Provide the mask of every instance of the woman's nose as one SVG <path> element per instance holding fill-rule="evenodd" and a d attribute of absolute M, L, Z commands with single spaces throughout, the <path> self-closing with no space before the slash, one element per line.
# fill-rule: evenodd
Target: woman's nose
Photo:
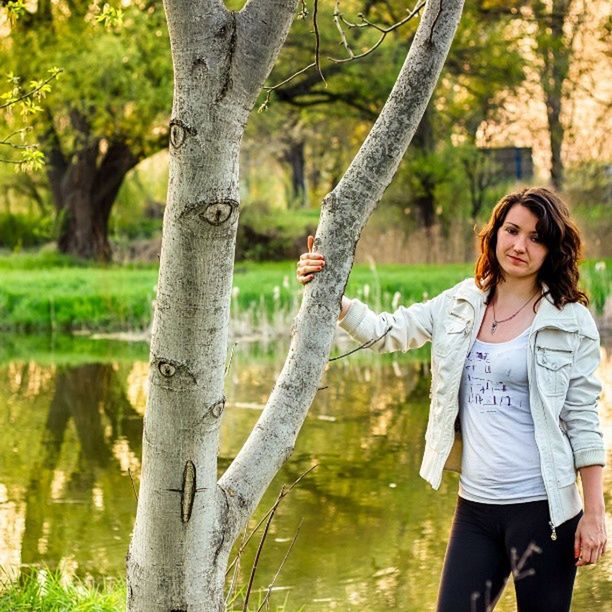
<path fill-rule="evenodd" d="M 526 238 L 523 236 L 518 235 L 516 238 L 513 246 L 516 251 L 524 252 L 526 249 Z"/>

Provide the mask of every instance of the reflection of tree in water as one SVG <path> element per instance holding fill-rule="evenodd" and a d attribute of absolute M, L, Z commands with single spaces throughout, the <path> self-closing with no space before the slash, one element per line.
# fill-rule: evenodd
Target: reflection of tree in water
<path fill-rule="evenodd" d="M 418 475 L 424 444 L 423 439 L 428 412 L 430 375 L 428 363 L 401 359 L 391 362 L 376 356 L 364 363 L 334 364 L 327 373 L 325 381 L 298 440 L 295 452 L 266 496 L 261 511 L 272 503 L 282 482 L 291 483 L 316 461 L 320 467 L 303 480 L 284 502 L 275 519 L 274 540 L 267 544 L 265 567 L 275 570 L 300 519 L 305 517 L 301 533 L 282 574 L 290 585 L 292 576 L 299 577 L 299 584 L 320 584 L 322 575 L 333 575 L 346 580 L 346 589 L 363 594 L 372 609 L 384 609 L 388 606 L 414 605 L 413 609 L 429 609 L 431 596 L 435 597 L 435 585 L 430 585 L 441 566 L 453 501 L 435 494 Z M 239 390 L 240 401 L 251 396 L 249 381 L 265 382 L 265 373 L 243 377 Z M 243 567 L 249 568 L 252 552 L 245 555 Z M 435 569 L 434 573 L 421 570 L 424 563 Z M 262 570 L 261 583 L 267 581 Z"/>
<path fill-rule="evenodd" d="M 129 402 L 115 368 L 109 364 L 86 364 L 74 367 L 58 368 L 55 381 L 55 390 L 49 409 L 38 455 L 33 463 L 26 494 L 25 530 L 22 545 L 22 564 L 44 562 L 53 567 L 65 556 L 74 556 L 78 560 L 81 547 L 87 547 L 84 557 L 91 560 L 92 566 L 102 572 L 102 567 L 96 568 L 96 551 L 91 555 L 91 546 L 95 547 L 97 537 L 103 542 L 112 539 L 112 533 L 120 526 L 119 537 L 127 538 L 134 502 L 113 452 L 113 446 L 120 437 L 125 437 L 130 449 L 139 457 L 141 448 L 142 419 Z M 106 562 L 105 553 L 100 549 L 101 563 Z"/>

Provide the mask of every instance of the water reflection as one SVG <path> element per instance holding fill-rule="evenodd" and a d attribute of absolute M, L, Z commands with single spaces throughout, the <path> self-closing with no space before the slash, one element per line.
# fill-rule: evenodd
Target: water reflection
<path fill-rule="evenodd" d="M 288 597 L 288 609 L 325 610 L 432 610 L 457 489 L 457 475 L 446 476 L 439 494 L 418 477 L 428 405 L 429 375 L 426 353 L 383 357 L 361 353 L 331 366 L 300 435 L 294 454 L 263 500 L 259 515 L 272 504 L 282 483 L 292 482 L 314 463 L 319 465 L 282 504 L 272 525 L 258 573 L 257 585 L 268 586 L 302 520 L 300 535 L 278 579 L 277 603 Z M 99 362 L 69 366 L 13 360 L 0 367 L 0 562 L 5 570 L 16 572 L 21 565 L 42 563 L 81 575 L 121 575 L 136 504 L 129 473 L 138 478 L 143 416 L 146 399 L 146 351 L 143 347 L 141 360 L 119 363 L 107 356 Z M 253 426 L 282 365 L 283 347 L 237 346 L 227 383 L 227 407 L 222 426 L 220 472 L 228 465 Z M 612 564 L 608 558 L 603 564 L 580 571 L 575 609 L 609 601 L 612 595 Z M 238 581 L 246 584 L 256 544 L 244 553 Z M 510 589 L 498 610 L 514 610 Z M 605 424 L 609 435 L 612 408 L 609 398 L 605 405 Z M 608 356 L 601 374 L 609 379 L 612 370 Z"/>
<path fill-rule="evenodd" d="M 21 565 L 44 563 L 52 567 L 60 566 L 101 575 L 120 572 L 134 509 L 134 498 L 129 481 L 125 477 L 126 466 L 121 464 L 121 445 L 128 446 L 132 455 L 140 456 L 142 419 L 128 400 L 124 391 L 125 373 L 113 364 L 88 364 L 70 367 L 46 367 L 28 364 L 17 367 L 12 363 L 3 373 L 7 380 L 8 395 L 2 398 L 2 418 L 5 424 L 0 435 L 0 455 L 3 459 L 0 479 L 6 490 L 6 502 L 0 506 L 2 534 L 21 524 L 19 545 L 11 538 L 11 550 L 4 550 L 2 556 L 3 567 L 12 574 Z M 45 384 L 36 383 L 38 393 L 32 394 L 33 381 L 41 381 Z"/>

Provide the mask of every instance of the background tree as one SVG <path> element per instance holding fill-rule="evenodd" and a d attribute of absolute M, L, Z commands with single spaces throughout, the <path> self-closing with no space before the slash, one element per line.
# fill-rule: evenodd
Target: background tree
<path fill-rule="evenodd" d="M 85 0 L 62 0 L 58 2 L 38 2 L 33 9 L 29 6 L 10 27 L 10 34 L 0 42 L 8 66 L 27 80 L 35 78 L 55 65 L 64 69 L 61 91 L 57 89 L 38 103 L 43 110 L 30 121 L 46 159 L 46 169 L 54 204 L 61 221 L 58 242 L 60 251 L 88 258 L 108 260 L 112 254 L 108 240 L 108 221 L 115 198 L 127 172 L 141 160 L 164 147 L 167 140 L 166 115 L 169 99 L 171 73 L 167 50 L 167 35 L 160 1 L 143 0 L 131 4 L 125 13 L 104 9 Z M 99 22 L 107 24 L 106 30 Z"/>
<path fill-rule="evenodd" d="M 519 52 L 520 33 L 516 29 L 517 15 L 510 13 L 505 3 L 482 0 L 467 6 L 439 83 L 410 149 L 399 170 L 402 196 L 387 202 L 411 213 L 397 215 L 406 231 L 423 226 L 430 239 L 434 226 L 441 221 L 440 208 L 447 215 L 472 217 L 468 209 L 479 211 L 491 195 L 488 187 L 473 191 L 483 181 L 467 174 L 474 167 L 456 163 L 460 156 L 451 154 L 454 145 L 461 144 L 465 154 L 468 147 L 474 149 L 471 159 L 481 157 L 476 148 L 479 127 L 484 120 L 494 120 L 505 102 L 525 79 L 525 60 Z M 357 62 L 337 63 L 328 58 L 348 59 L 349 55 L 341 45 L 331 11 L 320 8 L 321 61 L 325 82 L 311 69 L 284 83 L 296 70 L 312 61 L 313 35 L 308 20 L 297 21 L 269 81 L 277 86 L 271 93 L 266 112 L 255 115 L 247 128 L 247 139 L 279 141 L 277 146 L 286 161 L 285 151 L 304 151 L 303 155 L 292 155 L 291 176 L 309 177 L 310 197 L 314 201 L 338 182 L 342 169 L 355 152 L 361 139 L 373 121 L 387 91 L 391 86 L 414 34 L 414 30 L 405 26 L 391 31 L 380 46 Z M 391 28 L 407 13 L 404 3 L 396 1 L 349 1 L 335 5 L 345 21 L 361 25 L 350 29 L 343 21 L 347 44 L 354 53 L 368 51 L 382 35 L 371 23 L 383 28 Z M 452 214 L 443 196 L 442 184 L 453 175 L 453 189 L 461 182 L 461 196 L 471 204 L 461 211 L 454 204 Z M 289 113 L 293 124 L 299 126 L 299 134 L 284 123 Z M 480 168 L 488 166 L 482 158 Z"/>
<path fill-rule="evenodd" d="M 220 419 L 224 405 L 223 390 L 234 251 L 239 205 L 238 158 L 244 126 L 291 23 L 296 1 L 250 0 L 240 13 L 229 12 L 218 0 L 168 1 L 166 6 L 175 72 L 175 92 L 170 132 L 170 177 L 150 359 L 150 392 L 144 429 L 142 474 L 136 522 L 128 560 L 128 605 L 130 610 L 222 610 L 223 587 L 230 550 L 270 482 L 290 454 L 326 364 L 335 329 L 335 324 L 358 238 L 367 219 L 394 174 L 431 96 L 460 17 L 463 2 L 428 3 L 409 53 L 388 100 L 362 148 L 334 190 L 324 199 L 316 246 L 325 251 L 328 267 L 306 292 L 285 366 L 259 421 L 235 460 L 217 482 L 217 456 Z M 275 20 L 267 19 L 274 6 Z"/>
<path fill-rule="evenodd" d="M 564 137 L 564 126 L 562 122 L 562 105 L 564 97 L 564 87 L 569 75 L 570 65 L 574 51 L 574 38 L 585 16 L 586 6 L 578 7 L 579 2 L 572 0 L 554 0 L 548 2 L 538 0 L 530 3 L 538 29 L 535 38 L 535 47 L 537 55 L 537 68 L 545 100 L 550 143 L 551 183 L 559 190 L 563 188 L 564 166 L 562 159 L 562 148 Z"/>

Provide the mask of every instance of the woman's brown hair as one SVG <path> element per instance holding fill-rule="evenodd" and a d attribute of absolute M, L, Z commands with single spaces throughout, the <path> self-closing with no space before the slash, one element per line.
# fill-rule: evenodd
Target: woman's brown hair
<path fill-rule="evenodd" d="M 548 294 L 558 308 L 568 303 L 577 302 L 587 305 L 589 300 L 585 293 L 578 288 L 579 274 L 578 265 L 581 255 L 581 241 L 579 233 L 570 216 L 568 208 L 559 196 L 546 188 L 534 187 L 515 192 L 504 196 L 496 205 L 487 224 L 479 233 L 481 252 L 476 264 L 475 276 L 477 285 L 484 291 L 489 291 L 489 300 L 493 297 L 498 284 L 503 278 L 503 273 L 495 254 L 497 242 L 497 234 L 512 206 L 519 204 L 525 207 L 538 218 L 536 229 L 540 241 L 549 249 L 543 264 L 538 273 L 537 280 L 540 286 L 547 285 Z"/>

